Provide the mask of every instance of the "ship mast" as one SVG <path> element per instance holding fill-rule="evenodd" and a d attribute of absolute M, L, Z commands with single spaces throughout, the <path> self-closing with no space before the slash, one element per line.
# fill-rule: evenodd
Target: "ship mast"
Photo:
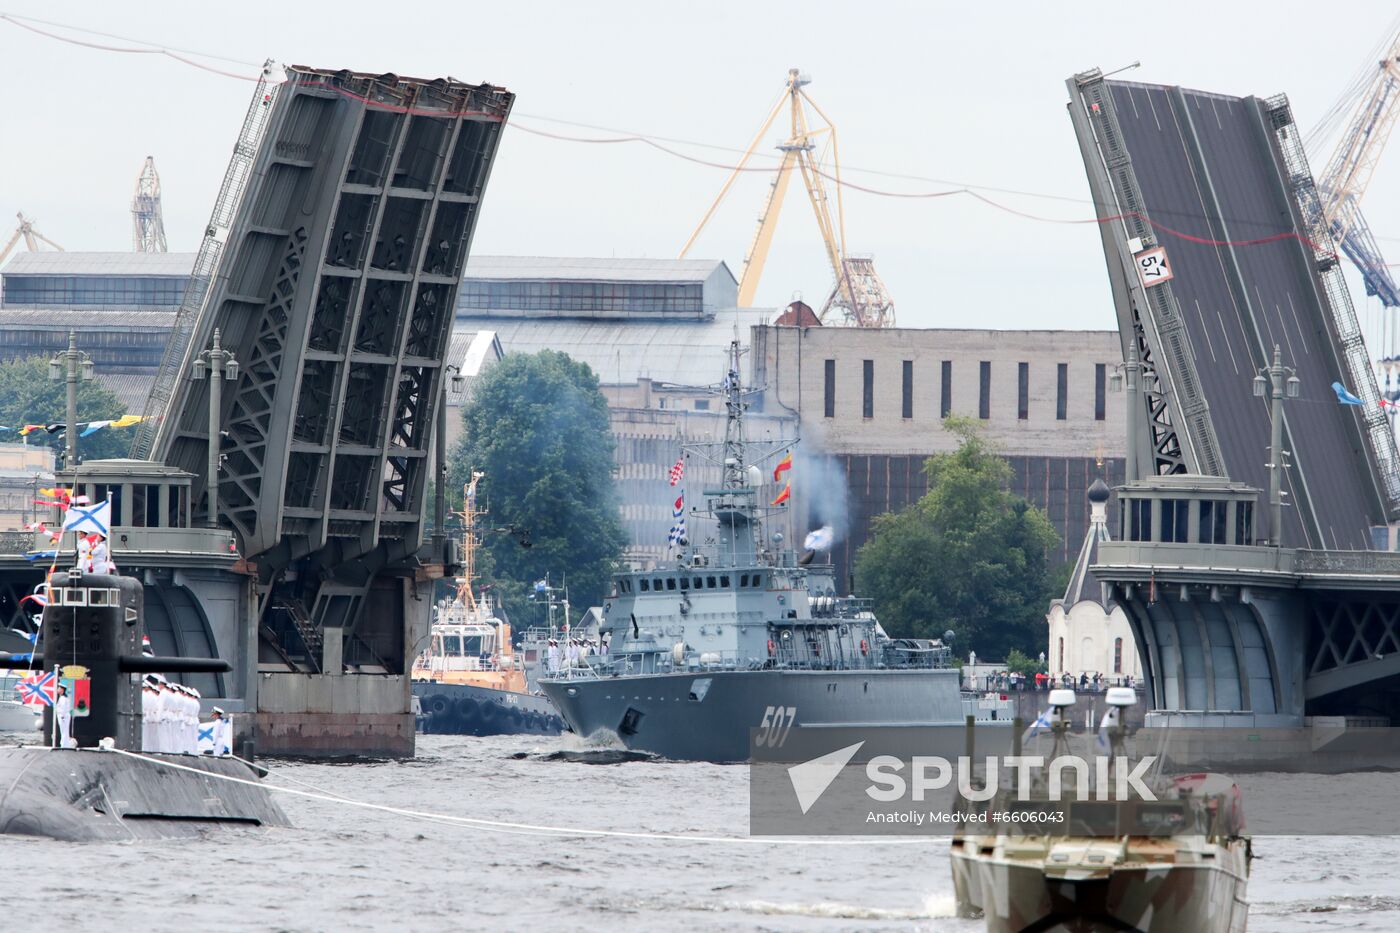
<path fill-rule="evenodd" d="M 486 511 L 477 508 L 477 488 L 479 481 L 485 474 L 479 471 L 473 471 L 471 482 L 464 487 L 464 506 L 461 514 L 464 524 L 462 540 L 462 573 L 458 580 L 456 598 L 462 605 L 471 619 L 477 615 L 478 608 L 473 591 L 473 585 L 475 570 L 475 554 L 482 541 L 478 520 Z"/>
<path fill-rule="evenodd" d="M 722 481 L 720 490 L 706 492 L 710 500 L 710 510 L 719 523 L 721 556 L 729 557 L 735 566 L 755 560 L 760 545 L 761 525 L 755 500 L 758 491 L 755 484 L 751 482 L 746 461 L 747 445 L 744 433 L 743 417 L 748 404 L 745 400 L 740 373 L 740 344 L 736 338 L 730 343 L 729 366 L 722 388 L 727 414 L 723 447 Z"/>

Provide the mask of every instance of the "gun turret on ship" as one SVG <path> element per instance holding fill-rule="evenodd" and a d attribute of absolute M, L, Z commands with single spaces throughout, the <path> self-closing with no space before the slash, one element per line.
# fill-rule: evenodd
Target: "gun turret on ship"
<path fill-rule="evenodd" d="M 956 670 L 949 666 L 949 649 L 938 641 L 887 638 L 866 600 L 837 596 L 828 575 L 764 541 L 763 517 L 775 508 L 758 500 L 764 465 L 793 450 L 795 440 L 748 442 L 743 432 L 749 392 L 740 385 L 738 341 L 731 344 L 730 367 L 719 390 L 728 415 L 722 442 L 685 445 L 688 456 L 706 461 L 718 469 L 719 481 L 702 491 L 704 505 L 691 514 L 716 523 L 714 545 L 697 546 L 683 533 L 674 536 L 680 555 L 649 569 L 630 569 L 615 576 L 600 626 L 607 650 L 541 679 L 542 688 L 577 734 L 614 733 L 625 746 L 678 760 L 741 761 L 751 757 L 750 729 L 784 737 L 793 729 L 865 725 L 962 725 L 965 711 Z"/>

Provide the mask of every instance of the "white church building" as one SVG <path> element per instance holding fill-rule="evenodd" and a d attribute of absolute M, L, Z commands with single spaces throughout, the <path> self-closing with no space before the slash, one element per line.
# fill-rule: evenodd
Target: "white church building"
<path fill-rule="evenodd" d="M 1048 645 L 1046 656 L 1049 673 L 1058 680 L 1067 672 L 1078 682 L 1081 674 L 1102 675 L 1110 686 L 1121 682 L 1130 675 L 1134 684 L 1141 681 L 1141 665 L 1133 635 L 1123 608 L 1105 598 L 1104 587 L 1090 575 L 1088 568 L 1095 562 L 1099 542 L 1110 540 L 1107 525 L 1107 504 L 1111 496 L 1109 487 L 1099 478 L 1086 491 L 1090 506 L 1089 528 L 1074 567 L 1063 599 L 1053 601 L 1047 615 Z"/>

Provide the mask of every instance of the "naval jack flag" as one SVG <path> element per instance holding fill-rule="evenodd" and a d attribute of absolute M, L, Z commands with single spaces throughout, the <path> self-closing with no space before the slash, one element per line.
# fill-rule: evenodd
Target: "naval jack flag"
<path fill-rule="evenodd" d="M 111 514 L 111 500 L 105 500 L 95 505 L 80 505 L 75 502 L 64 511 L 63 530 L 79 532 L 81 534 L 98 534 L 106 537 L 110 536 Z"/>

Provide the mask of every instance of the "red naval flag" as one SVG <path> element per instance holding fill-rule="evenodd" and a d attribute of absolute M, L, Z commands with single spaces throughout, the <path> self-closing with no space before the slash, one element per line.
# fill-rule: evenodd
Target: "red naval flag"
<path fill-rule="evenodd" d="M 773 473 L 773 481 L 778 482 L 781 478 L 783 472 L 791 470 L 793 463 L 793 458 L 790 450 L 786 455 L 775 467 Z"/>
<path fill-rule="evenodd" d="M 791 484 L 790 482 L 785 485 L 783 490 L 769 505 L 776 506 L 784 503 L 789 500 L 791 493 Z"/>

